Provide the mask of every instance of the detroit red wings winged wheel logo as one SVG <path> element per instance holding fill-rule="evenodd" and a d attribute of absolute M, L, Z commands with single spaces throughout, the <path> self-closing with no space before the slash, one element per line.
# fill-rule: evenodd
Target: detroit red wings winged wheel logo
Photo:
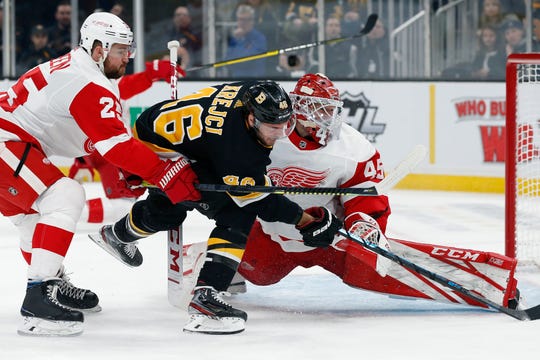
<path fill-rule="evenodd" d="M 92 141 L 88 138 L 87 138 L 84 144 L 84 150 L 89 154 L 94 152 L 95 151 L 95 147 Z"/>
<path fill-rule="evenodd" d="M 282 169 L 280 168 L 272 168 L 268 169 L 268 175 L 275 186 L 298 187 L 303 187 L 310 188 L 317 187 L 327 176 L 329 172 L 329 169 L 318 171 L 310 170 L 298 167 L 291 166 Z"/>

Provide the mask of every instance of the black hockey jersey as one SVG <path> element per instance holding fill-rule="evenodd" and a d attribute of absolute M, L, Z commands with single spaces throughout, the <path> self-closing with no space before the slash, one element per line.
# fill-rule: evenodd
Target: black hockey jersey
<path fill-rule="evenodd" d="M 254 132 L 247 124 L 248 112 L 241 100 L 244 93 L 256 81 L 247 81 L 207 87 L 177 100 L 163 101 L 145 110 L 136 121 L 133 132 L 135 137 L 145 143 L 156 152 L 163 154 L 177 152 L 189 158 L 192 162 L 192 166 L 201 183 L 237 185 L 270 185 L 270 181 L 266 174 L 266 168 L 270 163 L 269 153 L 272 149 L 259 142 Z M 252 210 L 259 216 L 268 220 L 293 223 L 301 213 L 299 206 L 280 195 L 273 195 L 258 193 L 250 194 L 229 194 L 231 199 L 239 206 Z M 215 198 L 215 194 L 203 194 L 203 201 L 209 197 Z"/>

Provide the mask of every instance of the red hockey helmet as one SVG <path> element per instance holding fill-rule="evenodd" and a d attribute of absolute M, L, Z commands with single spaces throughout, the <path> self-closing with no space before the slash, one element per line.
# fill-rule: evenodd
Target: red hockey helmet
<path fill-rule="evenodd" d="M 311 136 L 320 144 L 325 146 L 330 139 L 338 139 L 342 121 L 341 116 L 343 102 L 341 101 L 339 92 L 332 82 L 325 75 L 317 73 L 318 74 L 306 74 L 299 79 L 294 89 L 290 94 L 296 120 L 307 129 Z"/>

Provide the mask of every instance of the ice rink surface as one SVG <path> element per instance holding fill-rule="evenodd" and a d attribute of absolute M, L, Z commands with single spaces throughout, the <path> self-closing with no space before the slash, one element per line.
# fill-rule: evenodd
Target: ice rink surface
<path fill-rule="evenodd" d="M 164 233 L 139 242 L 145 261 L 140 268 L 128 268 L 107 254 L 87 238 L 87 232 L 95 231 L 95 227 L 81 226 L 68 253 L 65 264 L 75 285 L 92 289 L 99 295 L 103 312 L 86 315 L 84 334 L 70 338 L 40 338 L 18 336 L 16 330 L 20 321 L 19 309 L 24 295 L 26 283 L 26 266 L 18 248 L 18 236 L 14 227 L 4 218 L 0 218 L 0 263 L 2 269 L 0 319 L 0 359 L 24 360 L 29 359 L 93 359 L 169 359 L 186 360 L 219 359 L 223 360 L 344 359 L 382 360 L 387 359 L 521 359 L 537 359 L 540 322 L 521 322 L 501 313 L 462 306 L 419 300 L 402 300 L 350 288 L 335 277 L 317 268 L 298 270 L 276 285 L 267 287 L 248 286 L 248 293 L 228 298 L 231 303 L 248 312 L 247 331 L 236 335 L 222 336 L 186 334 L 181 329 L 187 318 L 186 313 L 168 304 L 166 290 L 166 245 Z M 500 252 L 504 252 L 504 200 L 501 194 L 482 194 L 393 190 L 390 195 L 393 212 L 390 218 L 388 232 L 391 236 L 409 240 Z M 540 303 L 540 273 L 519 270 L 517 277 L 520 289 L 528 306 Z M 185 242 L 205 241 L 213 225 L 200 215 L 191 213 L 185 224 Z M 86 185 L 88 196 L 101 192 L 98 184 Z"/>

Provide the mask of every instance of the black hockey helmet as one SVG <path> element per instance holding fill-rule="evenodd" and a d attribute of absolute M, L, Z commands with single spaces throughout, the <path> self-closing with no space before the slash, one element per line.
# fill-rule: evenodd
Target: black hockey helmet
<path fill-rule="evenodd" d="M 289 96 L 282 87 L 275 82 L 270 80 L 260 81 L 248 88 L 244 94 L 242 101 L 249 112 L 253 113 L 256 119 L 263 123 L 278 124 L 287 122 L 292 117 L 292 105 Z"/>

